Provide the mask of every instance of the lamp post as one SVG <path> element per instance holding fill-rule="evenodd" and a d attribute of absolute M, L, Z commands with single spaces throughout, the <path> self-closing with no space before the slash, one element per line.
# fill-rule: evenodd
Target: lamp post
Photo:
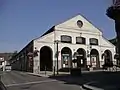
<path fill-rule="evenodd" d="M 56 59 L 57 57 L 57 76 L 59 74 L 58 69 L 58 45 L 60 41 L 58 40 L 53 41 L 56 43 L 56 48 L 57 52 L 56 57 L 57 55 Z"/>
<path fill-rule="evenodd" d="M 107 16 L 115 21 L 115 27 L 117 38 L 117 43 L 116 48 L 118 48 L 118 53 L 119 57 L 118 55 L 120 61 L 120 0 L 113 0 L 113 5 L 112 3 L 111 8 L 110 6 L 107 10 Z"/>
<path fill-rule="evenodd" d="M 90 46 L 87 46 L 87 57 L 89 61 L 89 63 L 87 63 L 89 71 L 92 65 L 91 60 L 91 55 L 92 45 L 88 45 Z"/>
<path fill-rule="evenodd" d="M 90 57 L 90 53 L 92 49 L 92 45 L 91 45 L 87 47 L 88 51 L 87 49 L 87 57 Z"/>
<path fill-rule="evenodd" d="M 81 69 L 81 59 L 79 62 L 80 57 L 79 59 L 80 56 L 78 52 L 76 52 L 75 56 L 77 59 L 77 64 L 78 66 L 77 67 Z M 80 63 L 80 67 L 79 65 Z"/>

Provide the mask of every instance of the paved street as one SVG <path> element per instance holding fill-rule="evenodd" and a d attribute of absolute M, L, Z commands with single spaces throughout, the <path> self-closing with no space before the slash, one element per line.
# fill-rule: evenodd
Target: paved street
<path fill-rule="evenodd" d="M 27 74 L 28 73 L 20 72 L 13 71 L 11 72 L 4 72 L 2 75 L 2 81 L 7 88 L 7 90 L 80 90 L 80 86 L 79 85 L 75 85 L 67 84 L 63 81 L 60 81 L 55 79 L 44 77 L 40 77 Z"/>
<path fill-rule="evenodd" d="M 14 71 L 10 72 L 6 72 L 2 74 L 2 82 L 4 83 L 8 90 L 80 90 L 80 87 L 84 84 L 86 84 L 94 87 L 101 88 L 105 90 L 120 90 L 120 72 L 109 73 L 107 72 L 91 72 L 83 73 L 82 76 L 77 77 L 73 77 L 69 75 L 65 75 L 54 77 L 55 76 L 51 77 L 47 78 L 47 77 L 34 76 L 23 72 L 19 72 Z"/>

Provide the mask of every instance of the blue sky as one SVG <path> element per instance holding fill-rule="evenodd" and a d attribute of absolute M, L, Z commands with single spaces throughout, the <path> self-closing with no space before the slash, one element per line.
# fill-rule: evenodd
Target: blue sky
<path fill-rule="evenodd" d="M 110 6 L 112 0 L 0 0 L 0 52 L 12 52 L 16 50 L 21 50 L 30 40 L 40 36 L 42 34 L 54 25 L 80 13 L 83 15 L 92 22 L 92 23 L 103 31 L 103 35 L 107 38 L 110 39 L 114 37 L 115 37 L 114 25 L 114 21 L 110 19 L 105 15 L 107 7 Z"/>

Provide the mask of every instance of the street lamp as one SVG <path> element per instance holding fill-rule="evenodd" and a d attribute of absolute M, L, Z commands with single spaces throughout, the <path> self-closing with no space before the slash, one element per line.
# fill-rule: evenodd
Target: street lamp
<path fill-rule="evenodd" d="M 90 53 L 92 49 L 92 45 L 91 45 L 87 47 L 88 51 L 87 49 L 87 57 L 90 57 Z"/>
<path fill-rule="evenodd" d="M 57 46 L 56 47 L 57 51 L 56 55 L 57 61 L 57 76 L 59 74 L 58 71 L 58 45 L 60 41 L 58 40 L 53 41 L 55 42 Z"/>
<path fill-rule="evenodd" d="M 75 52 L 75 56 L 77 64 L 80 62 L 80 66 L 78 65 L 77 67 L 81 68 L 81 61 L 78 60 L 80 55 L 79 54 L 78 52 Z"/>

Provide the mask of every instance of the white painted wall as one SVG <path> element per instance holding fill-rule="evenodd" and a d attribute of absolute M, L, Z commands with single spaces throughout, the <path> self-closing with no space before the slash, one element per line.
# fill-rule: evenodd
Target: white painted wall
<path fill-rule="evenodd" d="M 78 30 L 82 31 L 86 31 L 89 32 L 98 33 L 102 34 L 103 33 L 99 30 L 86 19 L 84 19 L 86 18 L 80 15 L 78 15 L 74 17 L 70 19 L 69 19 L 64 22 L 60 24 L 56 25 L 55 29 L 56 28 L 57 31 L 59 28 L 64 28 L 65 30 L 65 28 L 69 30 L 67 31 L 70 31 L 75 32 L 72 30 L 80 31 Z M 79 20 L 81 20 L 83 23 L 83 27 L 81 28 L 78 27 L 76 22 Z"/>
<path fill-rule="evenodd" d="M 61 38 L 61 35 L 68 35 L 72 37 L 72 42 L 71 44 L 65 43 L 59 43 L 59 46 L 58 51 L 61 51 L 59 52 L 61 53 L 62 48 L 67 47 L 71 48 L 72 54 L 76 51 L 77 51 L 77 49 L 81 48 L 85 49 L 85 50 L 87 54 L 87 50 L 91 51 L 89 49 L 90 44 L 89 46 L 89 40 L 90 38 L 94 38 L 98 39 L 99 46 L 98 44 L 98 46 L 92 45 L 92 49 L 94 49 L 98 50 L 99 54 L 100 66 L 102 66 L 104 62 L 101 57 L 101 56 L 105 50 L 109 49 L 112 53 L 113 61 L 115 61 L 114 58 L 115 50 L 115 46 L 113 45 L 107 40 L 102 36 L 102 32 L 94 26 L 88 21 L 83 17 L 79 15 L 75 17 L 74 17 L 71 19 L 60 24 L 56 25 L 54 29 L 56 29 L 53 32 L 46 35 L 42 37 L 38 38 L 35 40 L 34 41 L 34 47 L 37 47 L 37 50 L 41 51 L 39 50 L 44 46 L 48 46 L 52 49 L 53 53 L 53 61 L 56 61 L 55 55 L 56 51 L 56 44 L 54 42 L 55 40 L 59 40 L 60 42 Z M 39 73 L 40 71 L 40 52 L 38 56 L 34 58 L 34 73 Z M 86 45 L 76 44 L 76 37 L 79 37 L 80 36 L 80 32 L 81 34 L 82 32 L 81 37 L 85 37 L 86 39 Z M 76 23 L 79 20 L 83 21 L 83 27 L 81 28 L 78 27 Z M 61 54 L 60 54 L 59 55 L 59 68 L 61 68 Z M 89 61 L 90 59 L 88 56 L 87 60 Z M 53 62 L 53 66 L 56 66 L 55 62 L 54 64 Z"/>
<path fill-rule="evenodd" d="M 5 71 L 5 67 L 7 64 L 7 62 L 5 61 L 3 62 L 2 63 L 3 71 Z"/>

